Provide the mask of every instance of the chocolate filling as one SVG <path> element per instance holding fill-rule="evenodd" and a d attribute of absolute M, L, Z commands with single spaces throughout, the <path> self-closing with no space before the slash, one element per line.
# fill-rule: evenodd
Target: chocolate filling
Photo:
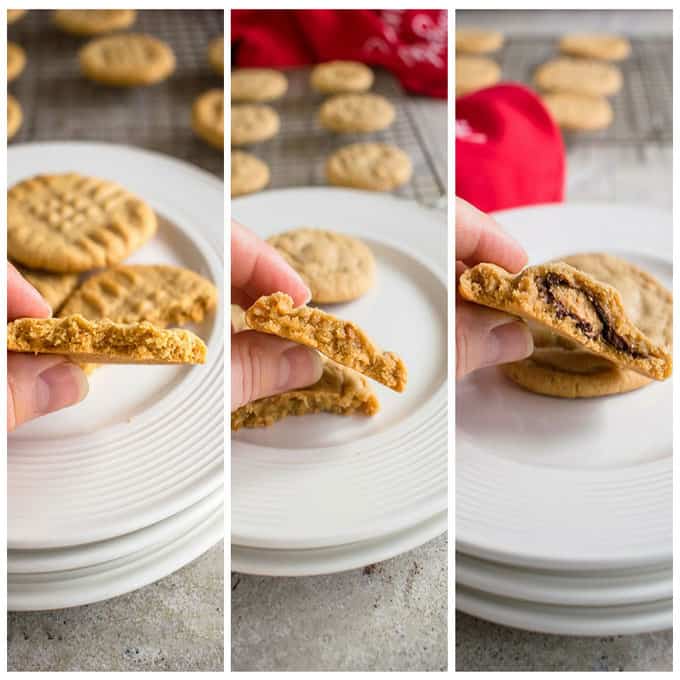
<path fill-rule="evenodd" d="M 547 303 L 553 307 L 556 317 L 561 320 L 568 317 L 574 320 L 577 328 L 588 338 L 595 339 L 598 334 L 591 323 L 572 312 L 556 298 L 552 290 L 553 286 L 563 286 L 577 290 L 585 295 L 591 305 L 602 325 L 602 329 L 599 334 L 602 340 L 619 351 L 627 353 L 635 358 L 644 358 L 648 356 L 632 349 L 629 343 L 614 330 L 604 310 L 592 294 L 587 291 L 572 285 L 563 277 L 554 273 L 549 273 L 537 280 L 537 286 L 540 293 Z"/>

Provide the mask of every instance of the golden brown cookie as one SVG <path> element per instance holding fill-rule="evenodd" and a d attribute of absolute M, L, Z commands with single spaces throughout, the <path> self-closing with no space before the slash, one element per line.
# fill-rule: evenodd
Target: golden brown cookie
<path fill-rule="evenodd" d="M 10 82 L 17 78 L 22 72 L 26 63 L 26 55 L 24 50 L 16 43 L 8 41 L 7 46 L 7 82 Z"/>
<path fill-rule="evenodd" d="M 310 76 L 310 83 L 312 88 L 323 94 L 359 93 L 369 91 L 374 81 L 373 71 L 361 62 L 336 60 L 319 64 L 312 69 Z"/>
<path fill-rule="evenodd" d="M 592 33 L 594 34 L 569 34 L 562 37 L 559 43 L 560 52 L 573 56 L 610 61 L 620 61 L 625 59 L 630 55 L 631 49 L 630 43 L 626 38 L 617 35 Z"/>
<path fill-rule="evenodd" d="M 392 145 L 375 142 L 357 143 L 340 148 L 329 157 L 326 163 L 326 175 L 329 183 L 340 186 L 344 186 L 374 191 L 390 191 L 408 182 L 412 175 L 412 166 L 410 158 L 404 151 Z"/>
<path fill-rule="evenodd" d="M 24 9 L 6 9 L 7 15 L 7 23 L 10 24 L 14 23 L 23 17 L 28 11 Z"/>
<path fill-rule="evenodd" d="M 7 98 L 7 136 L 8 140 L 13 138 L 21 127 L 23 120 L 23 113 L 20 105 L 17 99 L 8 93 Z"/>
<path fill-rule="evenodd" d="M 566 92 L 596 96 L 606 96 L 614 94 L 621 89 L 623 81 L 621 73 L 616 66 L 598 61 L 560 57 L 545 63 L 536 70 L 534 77 L 535 84 L 539 89 L 549 92 Z"/>
<path fill-rule="evenodd" d="M 222 36 L 214 39 L 209 43 L 208 50 L 208 61 L 215 72 L 220 75 L 224 75 L 224 41 Z"/>
<path fill-rule="evenodd" d="M 243 68 L 232 71 L 231 76 L 231 102 L 269 102 L 280 98 L 287 92 L 288 82 L 284 74 L 277 70 L 260 68 Z"/>
<path fill-rule="evenodd" d="M 270 172 L 268 165 L 254 155 L 240 151 L 231 151 L 231 196 L 235 197 L 252 193 L 259 191 L 269 184 Z"/>
<path fill-rule="evenodd" d="M 490 59 L 484 57 L 472 56 L 456 56 L 456 96 L 464 95 L 496 84 L 501 78 L 501 70 L 497 63 Z"/>
<path fill-rule="evenodd" d="M 361 94 L 343 94 L 332 96 L 323 103 L 319 111 L 319 122 L 322 127 L 337 133 L 362 133 L 378 131 L 387 128 L 393 123 L 396 114 L 393 105 L 385 98 L 380 95 L 369 93 Z"/>
<path fill-rule="evenodd" d="M 607 128 L 613 121 L 613 110 L 608 100 L 601 96 L 584 95 L 566 92 L 545 93 L 541 98 L 560 128 L 571 131 L 593 131 Z"/>
<path fill-rule="evenodd" d="M 267 240 L 299 274 L 311 291 L 313 302 L 321 304 L 345 302 L 353 300 L 363 295 L 374 285 L 376 265 L 373 254 L 366 244 L 356 238 L 326 230 L 307 228 L 298 228 L 271 237 Z"/>
<path fill-rule="evenodd" d="M 528 319 L 542 325 L 554 333 L 574 342 L 584 349 L 623 368 L 631 369 L 656 380 L 666 380 L 672 373 L 672 357 L 665 343 L 655 342 L 640 329 L 627 314 L 618 290 L 563 262 L 557 262 L 529 267 L 514 276 L 496 265 L 483 263 L 465 271 L 460 278 L 459 291 L 464 299 Z"/>
<path fill-rule="evenodd" d="M 212 146 L 218 149 L 224 149 L 224 93 L 222 89 L 212 89 L 201 95 L 195 102 L 192 108 L 192 125 L 194 132 Z"/>
<path fill-rule="evenodd" d="M 529 359 L 502 366 L 503 372 L 514 381 L 530 391 L 557 397 L 577 398 L 594 397 L 630 391 L 651 383 L 651 379 L 636 372 L 622 368 L 582 349 L 579 345 L 547 331 L 539 326 L 532 325 L 535 351 Z M 631 263 L 608 254 L 594 253 L 565 257 L 562 261 L 616 288 L 620 293 L 627 315 L 649 338 L 668 347 L 672 347 L 673 323 L 672 294 L 654 278 Z"/>
<path fill-rule="evenodd" d="M 175 57 L 170 47 L 164 42 L 150 35 L 130 33 L 125 33 L 98 38 L 91 41 L 82 48 L 79 54 L 81 70 L 87 78 L 106 85 L 118 87 L 131 87 L 155 84 L 168 78 L 175 70 Z"/>
<path fill-rule="evenodd" d="M 407 371 L 403 362 L 396 354 L 379 350 L 363 331 L 351 322 L 341 320 L 319 309 L 305 306 L 294 308 L 292 298 L 281 292 L 259 298 L 246 312 L 246 322 L 251 329 L 275 335 L 316 349 L 330 359 L 350 368 L 399 392 L 404 391 L 407 380 Z"/>
<path fill-rule="evenodd" d="M 498 50 L 502 47 L 504 40 L 503 34 L 498 31 L 489 30 L 470 27 L 461 27 L 456 29 L 456 52 L 467 54 L 486 54 L 494 52 Z"/>
<path fill-rule="evenodd" d="M 289 416 L 297 416 L 323 412 L 341 415 L 352 415 L 357 414 L 371 416 L 378 412 L 380 403 L 365 379 L 353 370 L 324 358 L 323 371 L 322 376 L 318 382 L 308 387 L 257 400 L 241 407 L 231 414 L 231 430 L 236 431 L 243 428 L 267 427 Z"/>
<path fill-rule="evenodd" d="M 55 10 L 53 16 L 55 25 L 65 32 L 78 36 L 94 36 L 128 28 L 136 21 L 136 11 L 129 9 L 114 9 L 112 10 Z"/>
<path fill-rule="evenodd" d="M 240 105 L 231 107 L 231 146 L 238 146 L 250 145 L 270 139 L 278 133 L 280 126 L 279 116 L 272 107 L 264 105 Z"/>
<path fill-rule="evenodd" d="M 28 269 L 19 265 L 15 265 L 21 274 L 41 295 L 50 306 L 54 314 L 57 314 L 61 306 L 78 285 L 79 278 L 78 274 L 56 274 L 48 272 Z"/>
<path fill-rule="evenodd" d="M 59 273 L 74 273 L 117 264 L 149 240 L 156 233 L 157 221 L 154 212 L 147 204 L 115 183 L 72 173 L 49 175 L 40 175 L 16 184 L 8 191 L 7 208 L 7 251 L 10 259 L 30 268 Z"/>
<path fill-rule="evenodd" d="M 184 268 L 166 265 L 125 265 L 106 270 L 89 278 L 68 298 L 61 311 L 61 316 L 79 314 L 90 320 L 106 319 L 125 324 L 147 321 L 159 327 L 176 326 L 203 321 L 216 307 L 219 294 L 214 284 L 195 272 Z"/>
<path fill-rule="evenodd" d="M 99 363 L 182 364 L 205 364 L 207 349 L 202 340 L 192 333 L 183 329 L 162 329 L 148 322 L 129 324 L 118 324 L 107 319 L 90 321 L 79 315 L 73 315 L 68 317 L 43 319 L 23 318 L 7 324 L 7 347 L 9 351 L 39 354 L 57 354 L 67 356 L 76 362 Z"/>

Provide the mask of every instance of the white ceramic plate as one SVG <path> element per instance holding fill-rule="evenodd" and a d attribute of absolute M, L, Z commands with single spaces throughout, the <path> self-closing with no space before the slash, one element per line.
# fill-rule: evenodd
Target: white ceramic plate
<path fill-rule="evenodd" d="M 456 589 L 456 607 L 467 614 L 504 625 L 537 632 L 567 635 L 605 636 L 616 635 L 628 635 L 666 630 L 672 627 L 673 612 L 672 599 L 663 600 L 651 603 L 627 605 L 612 607 L 575 607 L 541 604 L 490 595 L 458 585 Z"/>
<path fill-rule="evenodd" d="M 8 611 L 30 611 L 56 609 L 78 606 L 104 600 L 136 590 L 170 574 L 197 558 L 224 537 L 224 510 L 223 505 L 213 511 L 184 533 L 165 543 L 120 559 L 87 568 L 42 574 L 8 575 Z"/>
<path fill-rule="evenodd" d="M 510 566 L 478 559 L 458 552 L 456 556 L 456 582 L 463 586 L 490 594 L 548 604 L 576 606 L 612 606 L 659 601 L 673 598 L 672 565 L 651 569 L 618 572 L 614 571 L 596 572 L 534 570 Z"/>
<path fill-rule="evenodd" d="M 447 513 L 443 512 L 424 522 L 397 534 L 373 541 L 359 542 L 337 547 L 303 550 L 273 550 L 243 547 L 236 545 L 231 545 L 231 568 L 233 572 L 270 576 L 282 576 L 293 577 L 335 573 L 358 568 L 386 560 L 415 548 L 445 532 L 447 528 Z"/>
<path fill-rule="evenodd" d="M 53 572 L 80 569 L 100 564 L 125 557 L 167 542 L 184 533 L 224 503 L 224 488 L 220 487 L 197 503 L 174 515 L 155 524 L 135 532 L 104 541 L 65 548 L 46 550 L 8 550 L 7 556 L 8 574 L 24 574 Z"/>
<path fill-rule="evenodd" d="M 198 367 L 133 366 L 104 366 L 91 376 L 89 397 L 81 404 L 30 423 L 8 437 L 8 542 L 10 549 L 38 549 L 57 548 L 110 539 L 158 522 L 196 503 L 223 484 L 223 347 L 224 305 L 219 304 L 217 314 L 196 330 L 208 344 L 208 364 Z M 114 180 L 146 199 L 165 220 L 156 237 L 131 257 L 129 262 L 182 264 L 213 280 L 221 291 L 223 283 L 223 183 L 188 164 L 154 153 L 114 145 L 82 143 L 43 143 L 11 147 L 8 153 L 8 184 L 41 172 L 75 171 Z"/>
<path fill-rule="evenodd" d="M 446 220 L 444 214 L 395 197 L 356 191 L 326 188 L 309 188 L 267 192 L 233 201 L 232 216 L 264 237 L 302 225 L 332 229 L 361 237 L 371 246 L 377 261 L 377 282 L 373 289 L 357 301 L 332 307 L 333 314 L 357 322 L 378 344 L 401 355 L 410 371 L 406 392 L 399 394 L 374 383 L 382 408 L 375 418 L 322 415 L 292 417 L 267 429 L 242 430 L 232 435 L 232 543 L 239 546 L 276 549 L 307 549 L 337 546 L 391 535 L 421 523 L 444 511 L 447 505 L 447 359 Z"/>
<path fill-rule="evenodd" d="M 594 399 L 574 400 L 551 398 L 526 392 L 504 378 L 496 368 L 480 371 L 457 384 L 456 417 L 457 460 L 456 485 L 457 548 L 463 553 L 495 561 L 536 568 L 567 569 L 610 569 L 669 564 L 672 556 L 672 381 L 657 383 L 631 393 Z M 574 252 L 609 251 L 638 263 L 672 288 L 672 223 L 670 214 L 639 206 L 566 204 L 514 210 L 498 214 L 498 221 L 528 249 L 531 264 Z"/>

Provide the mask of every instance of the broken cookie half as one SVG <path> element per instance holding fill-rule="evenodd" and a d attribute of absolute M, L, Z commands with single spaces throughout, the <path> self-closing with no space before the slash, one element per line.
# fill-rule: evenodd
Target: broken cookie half
<path fill-rule="evenodd" d="M 303 306 L 295 308 L 292 299 L 289 295 L 280 292 L 261 297 L 246 311 L 246 324 L 250 329 L 275 335 L 315 349 L 330 359 L 377 381 L 398 392 L 404 392 L 407 380 L 407 371 L 404 362 L 394 353 L 381 351 L 365 333 L 352 322 L 342 320 L 319 309 Z"/>
<path fill-rule="evenodd" d="M 620 366 L 657 380 L 664 380 L 672 374 L 672 359 L 669 349 L 664 345 L 653 341 L 635 325 L 627 315 L 619 293 L 616 289 L 563 262 L 555 262 L 527 268 L 515 276 L 493 264 L 482 263 L 464 272 L 460 279 L 459 292 L 464 299 L 540 323 L 555 333 L 575 342 L 583 348 Z"/>
<path fill-rule="evenodd" d="M 308 387 L 257 400 L 240 407 L 231 414 L 231 429 L 235 431 L 244 427 L 252 428 L 269 426 L 287 417 L 323 412 L 344 415 L 360 414 L 370 416 L 374 415 L 379 409 L 379 402 L 365 379 L 355 371 L 322 357 L 323 363 L 323 372 L 319 381 Z"/>
<path fill-rule="evenodd" d="M 23 318 L 7 323 L 7 350 L 15 352 L 64 355 L 79 363 L 166 364 L 205 364 L 207 349 L 202 340 L 191 332 L 183 329 L 162 329 L 146 321 L 129 324 L 116 323 L 107 319 L 91 321 L 77 314 L 61 318 Z"/>

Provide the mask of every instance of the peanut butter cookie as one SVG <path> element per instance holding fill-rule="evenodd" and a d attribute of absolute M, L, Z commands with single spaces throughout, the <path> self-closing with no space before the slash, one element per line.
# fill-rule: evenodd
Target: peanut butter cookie
<path fill-rule="evenodd" d="M 379 402 L 366 380 L 359 374 L 351 369 L 324 358 L 323 374 L 319 381 L 312 386 L 257 400 L 239 408 L 231 414 L 231 428 L 234 432 L 244 427 L 251 428 L 269 426 L 289 416 L 297 416 L 323 412 L 345 415 L 357 414 L 371 416 L 379 411 Z"/>
<path fill-rule="evenodd" d="M 61 311 L 61 316 L 79 314 L 90 320 L 107 319 L 119 323 L 130 323 L 148 321 L 159 327 L 174 326 L 201 322 L 217 305 L 218 293 L 214 284 L 202 276 L 188 269 L 166 265 L 123 265 L 104 271 L 89 278 L 69 297 Z"/>
<path fill-rule="evenodd" d="M 240 105 L 231 107 L 231 146 L 238 146 L 250 145 L 270 139 L 278 133 L 280 126 L 279 116 L 273 108 L 265 105 Z"/>
<path fill-rule="evenodd" d="M 407 370 L 403 362 L 396 354 L 379 350 L 363 331 L 351 322 L 341 320 L 319 309 L 302 306 L 294 309 L 292 298 L 281 292 L 259 298 L 246 312 L 246 322 L 251 329 L 275 335 L 316 349 L 330 359 L 377 381 L 398 392 L 404 392 L 407 380 Z"/>
<path fill-rule="evenodd" d="M 404 151 L 392 145 L 375 142 L 357 143 L 340 148 L 329 157 L 326 163 L 326 175 L 329 182 L 334 185 L 351 187 L 374 191 L 390 191 L 408 182 L 412 175 L 412 166 L 410 158 Z"/>
<path fill-rule="evenodd" d="M 459 53 L 480 55 L 494 52 L 498 50 L 502 47 L 504 40 L 503 34 L 498 31 L 488 30 L 469 27 L 461 27 L 456 29 L 456 52 Z"/>
<path fill-rule="evenodd" d="M 175 57 L 170 47 L 162 41 L 150 35 L 129 33 L 101 37 L 91 41 L 82 48 L 79 54 L 81 70 L 88 79 L 107 85 L 117 87 L 129 87 L 151 85 L 164 80 L 172 74 L 175 68 Z"/>
<path fill-rule="evenodd" d="M 361 94 L 341 94 L 330 97 L 322 105 L 319 112 L 319 122 L 322 127 L 337 133 L 364 133 L 382 130 L 390 126 L 395 118 L 395 110 L 392 104 L 385 98 L 380 95 L 369 93 Z"/>
<path fill-rule="evenodd" d="M 24 50 L 16 43 L 8 41 L 7 46 L 7 82 L 10 82 L 16 79 L 22 72 L 26 63 L 26 55 Z"/>
<path fill-rule="evenodd" d="M 52 175 L 40 175 L 16 184 L 8 191 L 7 206 L 7 251 L 10 259 L 30 268 L 59 273 L 74 273 L 117 264 L 149 240 L 156 233 L 157 221 L 154 212 L 147 204 L 115 183 L 71 173 Z"/>
<path fill-rule="evenodd" d="M 308 228 L 299 228 L 270 237 L 268 241 L 300 275 L 312 292 L 312 301 L 320 304 L 346 302 L 360 297 L 374 285 L 375 277 L 375 262 L 372 252 L 363 242 L 358 239 L 330 231 Z"/>
<path fill-rule="evenodd" d="M 235 197 L 256 192 L 264 188 L 269 183 L 270 175 L 270 171 L 268 165 L 263 161 L 251 154 L 240 151 L 231 151 L 231 196 Z"/>
<path fill-rule="evenodd" d="M 529 267 L 517 275 L 512 275 L 496 265 L 484 263 L 465 271 L 460 279 L 459 290 L 464 299 L 520 316 L 543 325 L 552 332 L 576 343 L 584 349 L 623 368 L 630 369 L 656 380 L 665 380 L 672 373 L 672 359 L 667 345 L 654 340 L 644 333 L 627 314 L 619 290 L 562 261 Z"/>
<path fill-rule="evenodd" d="M 501 70 L 497 63 L 492 60 L 485 57 L 473 56 L 458 56 L 456 59 L 456 96 L 464 95 L 496 84 L 501 78 Z"/>
<path fill-rule="evenodd" d="M 209 144 L 218 149 L 224 149 L 224 93 L 222 89 L 212 89 L 201 95 L 195 102 L 192 109 L 192 126 L 195 133 Z"/>
<path fill-rule="evenodd" d="M 622 36 L 607 34 L 568 34 L 560 39 L 559 48 L 561 52 L 572 56 L 611 61 L 620 61 L 625 59 L 630 55 L 631 49 L 630 42 Z"/>
<path fill-rule="evenodd" d="M 552 396 L 574 398 L 594 397 L 630 391 L 651 383 L 651 379 L 639 373 L 622 368 L 583 349 L 580 345 L 548 331 L 543 327 L 530 323 L 534 340 L 535 351 L 529 359 L 501 366 L 502 371 L 515 382 L 531 391 Z M 634 265 L 620 258 L 605 254 L 595 253 L 578 255 L 563 258 L 564 262 L 617 289 L 621 296 L 626 313 L 639 329 L 653 341 L 672 348 L 672 294 L 654 278 Z"/>
<path fill-rule="evenodd" d="M 613 118 L 613 110 L 607 99 L 601 96 L 588 95 L 565 92 L 556 92 L 543 95 L 542 100 L 559 126 L 565 130 L 574 131 L 593 131 L 607 128 L 611 125 Z"/>
<path fill-rule="evenodd" d="M 184 364 L 204 364 L 207 350 L 203 341 L 191 332 L 181 329 L 162 329 L 148 322 L 129 324 L 119 324 L 106 319 L 90 321 L 79 315 L 73 315 L 68 317 L 43 319 L 23 318 L 7 324 L 7 347 L 9 351 L 39 354 L 58 354 L 67 356 L 76 362 L 99 363 Z"/>
<path fill-rule="evenodd" d="M 323 94 L 359 93 L 369 91 L 374 81 L 373 71 L 361 62 L 336 60 L 319 64 L 313 68 L 309 78 L 312 88 Z"/>
<path fill-rule="evenodd" d="M 208 61 L 215 72 L 219 75 L 224 76 L 224 41 L 222 36 L 219 37 L 214 39 L 209 43 L 208 50 Z"/>
<path fill-rule="evenodd" d="M 252 68 L 242 68 L 231 72 L 231 102 L 238 102 L 253 103 L 274 101 L 280 98 L 287 92 L 288 82 L 284 74 L 274 69 Z"/>
<path fill-rule="evenodd" d="M 55 10 L 53 16 L 55 25 L 65 32 L 78 36 L 93 36 L 100 35 L 114 31 L 128 28 L 136 21 L 136 11 L 129 9 L 115 9 L 113 10 Z"/>
<path fill-rule="evenodd" d="M 561 57 L 545 63 L 536 70 L 534 77 L 534 83 L 539 89 L 549 92 L 566 92 L 596 96 L 606 96 L 614 94 L 621 89 L 623 80 L 620 70 L 614 65 L 592 60 L 576 59 L 565 57 Z"/>

